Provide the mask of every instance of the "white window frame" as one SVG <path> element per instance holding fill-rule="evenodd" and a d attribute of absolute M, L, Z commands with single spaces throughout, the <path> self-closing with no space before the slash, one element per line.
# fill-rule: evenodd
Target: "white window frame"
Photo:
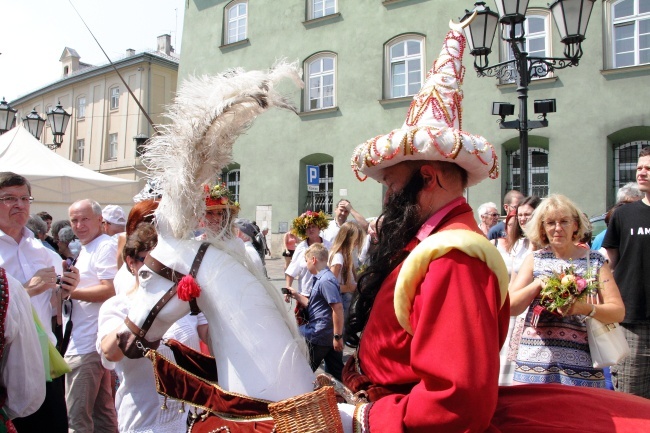
<path fill-rule="evenodd" d="M 224 11 L 224 44 L 232 44 L 247 39 L 248 35 L 248 0 L 236 0 L 227 5 Z M 231 38 L 231 28 L 236 30 Z M 236 15 L 231 17 L 231 12 L 237 13 Z M 242 14 L 241 12 L 242 6 L 244 10 Z M 241 31 L 243 27 L 243 32 Z"/>
<path fill-rule="evenodd" d="M 85 139 L 77 139 L 76 142 L 76 149 L 75 147 L 76 153 L 76 161 L 79 163 L 84 162 L 85 150 Z"/>
<path fill-rule="evenodd" d="M 77 98 L 77 119 L 81 119 L 85 118 L 86 103 L 86 99 L 85 96 L 81 96 Z"/>
<path fill-rule="evenodd" d="M 110 109 L 112 110 L 119 109 L 119 103 L 120 91 L 119 87 L 112 87 L 109 92 L 110 92 Z"/>
<path fill-rule="evenodd" d="M 423 84 L 425 75 L 425 64 L 424 60 L 425 46 L 425 40 L 424 36 L 412 34 L 398 36 L 385 44 L 385 51 L 384 55 L 385 61 L 385 97 L 388 99 L 410 96 L 417 94 Z M 404 94 L 395 94 L 395 75 L 393 69 L 395 65 L 401 64 L 408 65 L 410 62 L 419 59 L 419 81 L 409 81 L 410 73 L 406 65 L 404 75 L 405 79 L 404 88 Z M 415 42 L 419 44 L 420 51 L 418 55 L 408 55 L 406 49 L 409 42 Z M 404 46 L 404 55 L 400 57 L 392 57 L 392 49 L 400 44 Z M 413 86 L 414 92 L 408 90 L 410 86 Z"/>
<path fill-rule="evenodd" d="M 338 0 L 308 0 L 308 4 L 309 8 L 308 16 L 310 20 L 321 18 L 327 16 L 336 14 L 338 11 Z"/>
<path fill-rule="evenodd" d="M 337 86 L 336 82 L 337 58 L 336 54 L 329 52 L 324 52 L 313 56 L 306 60 L 304 64 L 304 69 L 306 75 L 305 86 L 305 111 L 315 111 L 337 107 L 336 90 Z M 311 66 L 317 62 L 320 62 L 320 72 L 311 73 Z M 324 70 L 326 60 L 332 60 L 332 69 Z M 322 83 L 331 76 L 331 86 Z M 316 106 L 312 107 L 312 101 L 316 101 Z M 319 82 L 314 86 L 313 79 Z M 331 88 L 330 92 L 324 87 Z M 331 103 L 327 100 L 331 98 Z"/>
<path fill-rule="evenodd" d="M 113 134 L 109 134 L 108 143 L 108 160 L 113 160 L 117 159 L 118 149 L 118 134 L 116 133 L 111 133 Z"/>
<path fill-rule="evenodd" d="M 551 36 L 552 36 L 550 11 L 546 10 L 537 10 L 533 9 L 528 11 L 526 15 L 526 20 L 524 21 L 525 41 L 524 51 L 528 52 L 529 56 L 538 57 L 552 57 L 552 43 Z M 540 18 L 544 20 L 544 32 L 540 32 L 530 33 L 528 17 Z M 514 54 L 510 48 L 510 44 L 505 41 L 501 41 L 501 55 L 502 61 L 514 60 Z M 537 52 L 533 53 L 530 52 L 530 41 L 545 38 L 544 45 L 544 53 Z M 509 79 L 504 79 L 500 81 L 503 83 L 513 83 L 517 81 L 517 76 L 516 67 L 514 64 L 508 67 L 513 71 Z M 541 78 L 548 78 L 553 76 L 553 72 L 549 72 L 546 76 Z M 540 79 L 539 77 L 534 77 L 533 80 Z M 505 32 L 511 31 L 506 28 Z"/>
<path fill-rule="evenodd" d="M 240 187 L 241 179 L 241 174 L 240 169 L 234 169 L 230 170 L 223 175 L 223 179 L 225 179 L 225 183 L 227 188 L 232 192 L 234 201 L 239 202 Z"/>
<path fill-rule="evenodd" d="M 650 64 L 650 46 L 643 48 L 639 46 L 642 35 L 650 40 L 650 33 L 640 34 L 640 23 L 642 22 L 649 27 L 650 32 L 650 10 L 642 13 L 640 11 L 640 0 L 619 0 L 611 2 L 610 7 L 611 26 L 610 30 L 611 34 L 611 60 L 613 68 L 622 68 Z M 619 64 L 617 57 L 617 46 L 616 36 L 617 28 L 631 25 L 634 27 L 633 44 L 633 50 L 623 52 L 626 53 L 633 53 L 634 59 L 633 64 Z M 633 14 L 627 16 L 615 18 L 615 7 L 625 1 L 633 1 Z M 647 62 L 641 63 L 641 51 L 649 53 Z"/>
<path fill-rule="evenodd" d="M 549 151 L 545 149 L 536 147 L 529 147 L 528 150 L 528 180 L 527 178 L 529 195 L 536 195 L 540 197 L 544 197 L 548 195 L 549 189 L 549 168 L 548 164 L 544 167 L 533 167 L 533 153 L 542 153 L 548 155 Z M 509 178 L 509 189 L 521 189 L 521 184 L 515 186 L 514 176 L 520 174 L 520 167 L 514 168 L 514 157 L 520 155 L 520 150 L 518 149 L 508 153 L 508 164 L 510 169 Z M 533 185 L 533 176 L 537 174 L 546 174 L 546 185 Z M 545 190 L 546 194 L 540 192 L 540 189 Z"/>

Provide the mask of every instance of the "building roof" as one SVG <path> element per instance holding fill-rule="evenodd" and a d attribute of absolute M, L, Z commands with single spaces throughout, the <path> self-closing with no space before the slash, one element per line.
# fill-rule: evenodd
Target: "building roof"
<path fill-rule="evenodd" d="M 18 105 L 40 94 L 46 93 L 92 77 L 104 74 L 113 70 L 113 66 L 109 63 L 97 66 L 79 62 L 80 69 L 72 72 L 69 75 L 19 97 L 11 101 L 11 105 Z M 117 60 L 113 60 L 112 63 L 117 69 L 128 67 L 141 62 L 150 62 L 171 68 L 178 69 L 179 61 L 178 57 L 170 55 L 155 50 L 151 50 L 133 55 L 125 55 L 121 58 Z M 73 49 L 66 47 L 62 55 L 62 59 L 68 53 L 69 55 L 78 56 L 77 52 Z"/>

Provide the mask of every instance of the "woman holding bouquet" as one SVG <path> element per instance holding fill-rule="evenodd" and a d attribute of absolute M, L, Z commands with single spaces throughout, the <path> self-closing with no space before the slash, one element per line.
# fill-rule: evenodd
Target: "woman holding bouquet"
<path fill-rule="evenodd" d="M 526 235 L 533 243 L 543 248 L 526 257 L 517 276 L 510 286 L 511 315 L 518 315 L 530 306 L 516 357 L 515 383 L 559 383 L 568 385 L 605 388 L 605 381 L 602 369 L 593 368 L 587 338 L 586 326 L 584 320 L 586 316 L 593 317 L 604 323 L 620 322 L 623 318 L 625 309 L 621 297 L 606 260 L 602 254 L 576 245 L 590 225 L 582 213 L 567 197 L 560 195 L 551 195 L 542 202 L 526 225 Z"/>

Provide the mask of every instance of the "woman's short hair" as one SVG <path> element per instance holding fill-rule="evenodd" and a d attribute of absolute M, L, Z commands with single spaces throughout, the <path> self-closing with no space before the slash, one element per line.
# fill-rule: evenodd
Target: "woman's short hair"
<path fill-rule="evenodd" d="M 491 202 L 488 202 L 481 204 L 478 209 L 478 213 L 479 217 L 484 215 L 488 213 L 488 209 L 497 209 L 497 205 L 495 203 Z"/>
<path fill-rule="evenodd" d="M 559 212 L 568 214 L 578 225 L 577 229 L 572 235 L 572 240 L 576 242 L 583 238 L 584 234 L 590 230 L 590 223 L 584 214 L 570 199 L 563 195 L 559 194 L 553 194 L 542 200 L 540 204 L 535 210 L 531 218 L 527 223 L 525 229 L 526 236 L 533 243 L 544 247 L 548 245 L 549 241 L 544 227 L 544 223 L 549 213 L 554 212 Z"/>

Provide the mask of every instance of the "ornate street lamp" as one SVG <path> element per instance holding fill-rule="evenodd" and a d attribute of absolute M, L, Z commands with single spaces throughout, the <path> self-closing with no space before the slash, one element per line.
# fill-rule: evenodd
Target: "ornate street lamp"
<path fill-rule="evenodd" d="M 4 97 L 0 103 L 0 135 L 13 128 L 15 124 L 15 119 L 17 110 L 11 107 L 6 101 Z"/>
<path fill-rule="evenodd" d="M 555 111 L 555 103 L 538 105 L 544 111 L 538 111 L 545 117 L 540 121 L 528 121 L 527 101 L 528 87 L 533 77 L 543 78 L 553 71 L 577 65 L 583 53 L 580 45 L 585 39 L 586 30 L 595 0 L 557 0 L 549 7 L 558 28 L 562 42 L 565 46 L 563 58 L 529 56 L 525 49 L 526 38 L 524 24 L 529 0 L 495 0 L 499 14 L 490 10 L 483 1 L 476 2 L 473 11 L 467 11 L 461 21 L 467 19 L 476 11 L 477 15 L 471 24 L 465 28 L 465 33 L 471 53 L 475 58 L 474 67 L 479 77 L 495 77 L 502 80 L 511 80 L 516 79 L 519 108 L 518 120 L 506 122 L 504 114 L 496 113 L 501 116 L 500 129 L 517 129 L 520 134 L 520 192 L 528 196 L 528 130 L 547 126 L 546 113 Z M 496 27 L 499 22 L 502 26 L 501 38 L 508 44 L 514 55 L 514 59 L 490 66 L 488 59 L 491 49 Z"/>
<path fill-rule="evenodd" d="M 37 140 L 41 140 L 40 139 L 43 129 L 45 123 L 45 119 L 40 116 L 34 108 L 26 117 L 22 118 L 23 125 Z"/>
<path fill-rule="evenodd" d="M 47 117 L 52 131 L 54 143 L 46 145 L 51 149 L 54 150 L 60 147 L 71 115 L 64 110 L 59 101 L 54 109 L 50 109 L 47 113 Z"/>

